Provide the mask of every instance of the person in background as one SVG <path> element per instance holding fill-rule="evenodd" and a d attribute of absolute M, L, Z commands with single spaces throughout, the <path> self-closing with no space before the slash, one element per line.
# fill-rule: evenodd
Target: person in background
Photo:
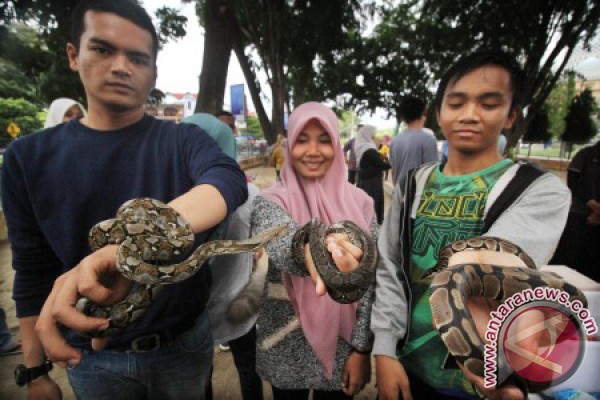
<path fill-rule="evenodd" d="M 237 128 L 235 124 L 235 118 L 231 112 L 225 110 L 221 110 L 215 115 L 220 121 L 224 123 L 230 127 L 234 135 L 234 136 L 238 136 L 238 132 Z"/>
<path fill-rule="evenodd" d="M 0 306 L 0 357 L 7 355 L 15 354 L 15 352 L 19 350 L 21 346 L 20 341 L 15 338 L 8 327 L 6 313 L 4 309 Z"/>
<path fill-rule="evenodd" d="M 358 170 L 358 179 L 357 186 L 365 191 L 374 201 L 375 212 L 376 212 L 378 224 L 382 224 L 384 217 L 383 171 L 390 169 L 390 165 L 380 157 L 374 139 L 376 131 L 375 127 L 371 125 L 363 125 L 361 129 L 358 131 L 354 145 L 354 149 L 356 154 Z"/>
<path fill-rule="evenodd" d="M 221 150 L 236 161 L 238 157 L 238 151 L 237 144 L 232 131 L 229 126 L 210 114 L 206 113 L 197 113 L 187 117 L 180 122 L 187 123 L 196 125 L 204 129 L 214 139 L 215 139 Z"/>
<path fill-rule="evenodd" d="M 389 154 L 390 150 L 388 142 L 384 138 L 379 145 L 378 152 L 383 160 L 389 164 Z M 389 169 L 384 171 L 384 174 L 383 179 L 387 181 L 388 177 Z"/>
<path fill-rule="evenodd" d="M 44 126 L 44 128 L 49 128 L 76 118 L 80 118 L 86 116 L 86 110 L 81 104 L 74 100 L 69 98 L 57 98 L 50 105 Z"/>
<path fill-rule="evenodd" d="M 424 127 L 427 117 L 427 110 L 425 102 L 419 98 L 412 96 L 407 96 L 402 101 L 400 105 L 399 114 L 400 118 L 407 124 L 407 128 L 392 139 L 390 146 L 390 162 L 392 169 L 392 178 L 395 186 L 411 169 L 416 168 L 426 163 L 438 160 L 437 143 L 435 137 L 424 129 Z"/>
<path fill-rule="evenodd" d="M 284 146 L 286 141 L 285 142 L 285 137 L 281 134 L 279 134 L 275 143 L 273 147 L 273 151 L 271 155 L 271 165 L 275 168 L 276 178 L 276 182 L 280 182 L 280 172 L 284 164 L 285 160 L 285 150 Z"/>
<path fill-rule="evenodd" d="M 579 150 L 569 165 L 567 176 L 567 184 L 572 194 L 572 201 L 567 222 L 557 249 L 550 263 L 567 265 L 600 283 L 600 269 L 598 265 L 600 258 L 600 140 L 593 145 Z"/>
<path fill-rule="evenodd" d="M 72 300 L 84 296 L 97 303 L 112 304 L 126 298 L 132 283 L 116 270 L 117 245 L 107 245 L 92 253 L 88 240 L 88 232 L 97 223 L 113 217 L 126 200 L 149 197 L 166 203 L 192 226 L 196 246 L 206 241 L 211 231 L 247 200 L 247 186 L 244 175 L 236 162 L 222 152 L 212 138 L 199 127 L 159 120 L 146 114 L 144 109 L 149 93 L 156 84 L 158 37 L 150 16 L 135 0 L 89 0 L 79 2 L 72 13 L 72 37 L 66 48 L 70 68 L 78 73 L 86 94 L 89 115 L 12 141 L 5 154 L 2 178 L 2 197 L 15 269 L 13 292 L 20 327 L 24 362 L 16 371 L 27 384 L 27 396 L 31 399 L 60 399 L 61 389 L 46 372 L 34 378 L 19 374 L 23 369 L 48 372 L 48 359 L 67 369 L 69 382 L 78 399 L 204 399 L 213 357 L 213 344 L 209 318 L 205 310 L 210 288 L 209 268 L 202 268 L 183 282 L 166 287 L 137 322 L 110 338 L 88 338 L 77 333 L 106 330 L 109 320 L 87 317 L 77 311 Z"/>
<path fill-rule="evenodd" d="M 356 161 L 356 155 L 354 151 L 354 146 L 355 138 L 353 137 L 347 141 L 343 148 L 343 150 L 348 169 L 348 181 L 352 184 L 356 183 L 357 168 Z"/>
<path fill-rule="evenodd" d="M 211 277 L 211 293 L 206 309 L 210 316 L 213 339 L 223 352 L 231 350 L 236 368 L 238 372 L 242 396 L 243 400 L 262 400 L 262 382 L 256 371 L 256 329 L 255 325 L 257 314 L 242 322 L 234 324 L 225 317 L 227 307 L 245 286 L 249 282 L 253 265 L 253 255 L 249 253 L 242 253 L 223 257 L 214 257 L 209 262 Z M 253 199 L 260 190 L 254 185 L 249 182 L 248 187 L 249 195 L 248 200 L 235 211 L 226 222 L 222 223 L 213 237 L 217 239 L 234 240 L 244 240 L 250 237 L 250 216 Z M 197 113 L 185 119 L 181 123 L 191 123 L 203 129 L 216 140 L 222 152 L 235 159 L 237 144 L 229 127 L 212 115 L 204 113 Z M 206 400 L 213 399 L 212 381 L 208 381 Z"/>
<path fill-rule="evenodd" d="M 375 235 L 377 230 L 372 201 L 366 194 L 345 180 L 346 166 L 339 140 L 338 121 L 334 112 L 322 104 L 310 102 L 299 106 L 290 115 L 285 164 L 281 172 L 281 181 L 258 195 L 254 203 L 251 219 L 252 233 L 257 233 L 275 226 L 288 225 L 290 231 L 267 247 L 269 261 L 267 292 L 257 323 L 257 369 L 263 380 L 271 382 L 274 400 L 308 399 L 311 388 L 314 400 L 346 399 L 362 390 L 370 378 L 370 333 L 368 328 L 373 287 L 355 304 L 338 304 L 325 294 L 323 285 L 312 281 L 312 272 L 316 273 L 308 255 L 304 264 L 295 262 L 291 252 L 291 240 L 299 228 L 315 217 L 328 224 L 349 219 L 366 232 Z M 334 238 L 328 248 L 338 268 L 345 271 L 357 265 L 363 251 L 357 248 L 358 254 L 349 250 L 350 243 L 344 238 Z"/>

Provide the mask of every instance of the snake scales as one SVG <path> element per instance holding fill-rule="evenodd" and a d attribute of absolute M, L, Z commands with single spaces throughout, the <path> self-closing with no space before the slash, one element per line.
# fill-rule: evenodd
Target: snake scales
<path fill-rule="evenodd" d="M 208 258 L 221 255 L 256 251 L 272 240 L 288 231 L 288 226 L 280 226 L 263 232 L 246 240 L 216 240 L 203 243 L 188 257 L 182 261 L 178 262 L 184 255 L 190 251 L 194 241 L 194 234 L 189 224 L 171 207 L 159 201 L 148 198 L 129 200 L 118 209 L 116 217 L 96 224 L 89 232 L 89 242 L 92 249 L 96 250 L 108 244 L 119 244 L 117 255 L 117 269 L 126 277 L 136 282 L 127 297 L 119 303 L 106 307 L 100 306 L 82 297 L 75 306 L 86 315 L 109 319 L 109 328 L 100 332 L 87 332 L 87 335 L 94 337 L 115 335 L 141 318 L 156 297 L 162 290 L 164 284 L 173 284 L 188 278 L 198 271 Z"/>
<path fill-rule="evenodd" d="M 292 253 L 295 261 L 301 265 L 305 264 L 304 245 L 308 243 L 312 257 L 318 272 L 325 284 L 329 295 L 334 301 L 344 304 L 356 302 L 364 295 L 373 281 L 378 254 L 374 240 L 351 221 L 343 221 L 330 225 L 323 224 L 318 219 L 313 219 L 297 231 L 292 240 Z M 341 233 L 346 234 L 350 242 L 363 250 L 363 255 L 357 268 L 349 272 L 342 272 L 336 266 L 331 254 L 324 244 L 324 240 L 329 234 Z"/>
<path fill-rule="evenodd" d="M 484 376 L 484 344 L 477 333 L 473 319 L 467 307 L 467 303 L 470 298 L 480 296 L 502 302 L 517 292 L 538 287 L 547 287 L 556 288 L 568 293 L 570 302 L 579 299 L 584 305 L 588 304 L 585 297 L 578 289 L 554 274 L 536 270 L 533 260 L 519 247 L 507 241 L 493 237 L 477 237 L 454 242 L 441 249 L 438 263 L 434 269 L 434 275 L 430 289 L 430 303 L 433 325 L 452 356 L 470 371 L 479 376 Z M 483 264 L 459 264 L 448 267 L 449 258 L 456 253 L 476 250 L 488 250 L 513 254 L 522 260 L 528 268 L 502 266 Z M 532 386 L 536 383 L 526 382 Z"/>

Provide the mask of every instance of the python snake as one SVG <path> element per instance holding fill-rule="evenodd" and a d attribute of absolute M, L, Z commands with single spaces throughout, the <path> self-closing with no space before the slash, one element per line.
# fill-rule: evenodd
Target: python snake
<path fill-rule="evenodd" d="M 537 270 L 533 260 L 519 247 L 507 241 L 498 238 L 482 236 L 451 243 L 441 250 L 438 263 L 433 270 L 435 274 L 431 284 L 429 297 L 433 324 L 451 355 L 473 373 L 479 376 L 484 376 L 484 344 L 477 333 L 473 319 L 467 306 L 469 299 L 476 297 L 491 299 L 502 303 L 513 295 L 527 289 L 542 287 L 556 288 L 568 293 L 570 303 L 578 299 L 587 307 L 587 300 L 581 291 L 555 274 Z M 483 264 L 459 264 L 448 267 L 449 258 L 457 252 L 487 250 L 512 254 L 523 260 L 527 268 Z M 537 383 L 526 381 L 527 386 L 535 387 Z"/>
<path fill-rule="evenodd" d="M 295 261 L 301 265 L 305 264 L 304 245 L 308 243 L 313 260 L 318 272 L 325 284 L 329 295 L 336 302 L 344 304 L 356 302 L 364 295 L 373 281 L 378 255 L 376 245 L 371 237 L 351 221 L 343 221 L 330 225 L 323 224 L 318 219 L 313 219 L 297 231 L 292 240 L 292 253 Z M 357 268 L 349 272 L 343 272 L 338 269 L 330 253 L 323 242 L 328 235 L 336 233 L 346 234 L 349 241 L 363 251 L 363 255 Z"/>
<path fill-rule="evenodd" d="M 86 332 L 87 336 L 95 337 L 112 336 L 118 333 L 141 318 L 165 285 L 180 282 L 196 273 L 209 257 L 255 251 L 263 247 L 270 241 L 283 235 L 288 229 L 287 225 L 276 227 L 245 240 L 215 240 L 203 243 L 185 260 L 178 262 L 191 248 L 194 242 L 194 234 L 190 225 L 171 207 L 155 199 L 143 198 L 128 201 L 119 208 L 115 218 L 97 223 L 89 232 L 89 244 L 94 251 L 109 244 L 119 244 L 116 267 L 123 275 L 136 283 L 123 301 L 108 307 L 99 306 L 86 298 L 81 298 L 76 305 L 77 309 L 87 315 L 110 320 L 108 329 L 96 332 Z"/>

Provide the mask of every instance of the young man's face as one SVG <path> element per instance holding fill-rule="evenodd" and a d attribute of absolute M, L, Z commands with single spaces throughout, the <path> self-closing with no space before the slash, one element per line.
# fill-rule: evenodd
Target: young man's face
<path fill-rule="evenodd" d="M 498 66 L 488 65 L 474 70 L 446 88 L 438 116 L 438 122 L 448 142 L 450 149 L 466 155 L 485 154 L 492 156 L 497 155 L 497 140 L 502 130 L 510 128 L 516 117 L 516 111 L 510 111 L 512 96 L 510 75 L 508 71 Z"/>
<path fill-rule="evenodd" d="M 133 110 L 139 110 L 144 106 L 150 91 L 155 84 L 156 78 L 155 58 L 152 51 L 153 41 L 150 33 L 129 21 L 111 13 L 88 11 L 85 15 L 85 29 L 80 38 L 80 46 L 78 52 L 73 44 L 69 43 L 67 49 L 71 69 L 79 72 L 86 94 L 90 110 L 101 108 L 108 111 L 121 113 Z"/>

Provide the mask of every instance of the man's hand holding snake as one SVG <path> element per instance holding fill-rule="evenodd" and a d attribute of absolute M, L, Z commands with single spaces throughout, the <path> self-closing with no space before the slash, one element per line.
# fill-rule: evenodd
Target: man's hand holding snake
<path fill-rule="evenodd" d="M 125 298 L 131 286 L 131 282 L 118 273 L 115 266 L 116 252 L 116 246 L 107 246 L 84 258 L 80 264 L 57 279 L 49 296 L 44 305 L 37 323 L 36 329 L 48 356 L 54 362 L 63 367 L 77 364 L 81 358 L 79 352 L 67 344 L 58 328 L 59 323 L 80 332 L 93 331 L 102 331 L 108 327 L 108 320 L 99 318 L 89 317 L 77 310 L 74 305 L 81 296 L 85 296 L 98 303 L 106 305 L 115 303 Z M 93 338 L 92 347 L 96 350 L 102 349 L 106 344 L 107 338 Z"/>

